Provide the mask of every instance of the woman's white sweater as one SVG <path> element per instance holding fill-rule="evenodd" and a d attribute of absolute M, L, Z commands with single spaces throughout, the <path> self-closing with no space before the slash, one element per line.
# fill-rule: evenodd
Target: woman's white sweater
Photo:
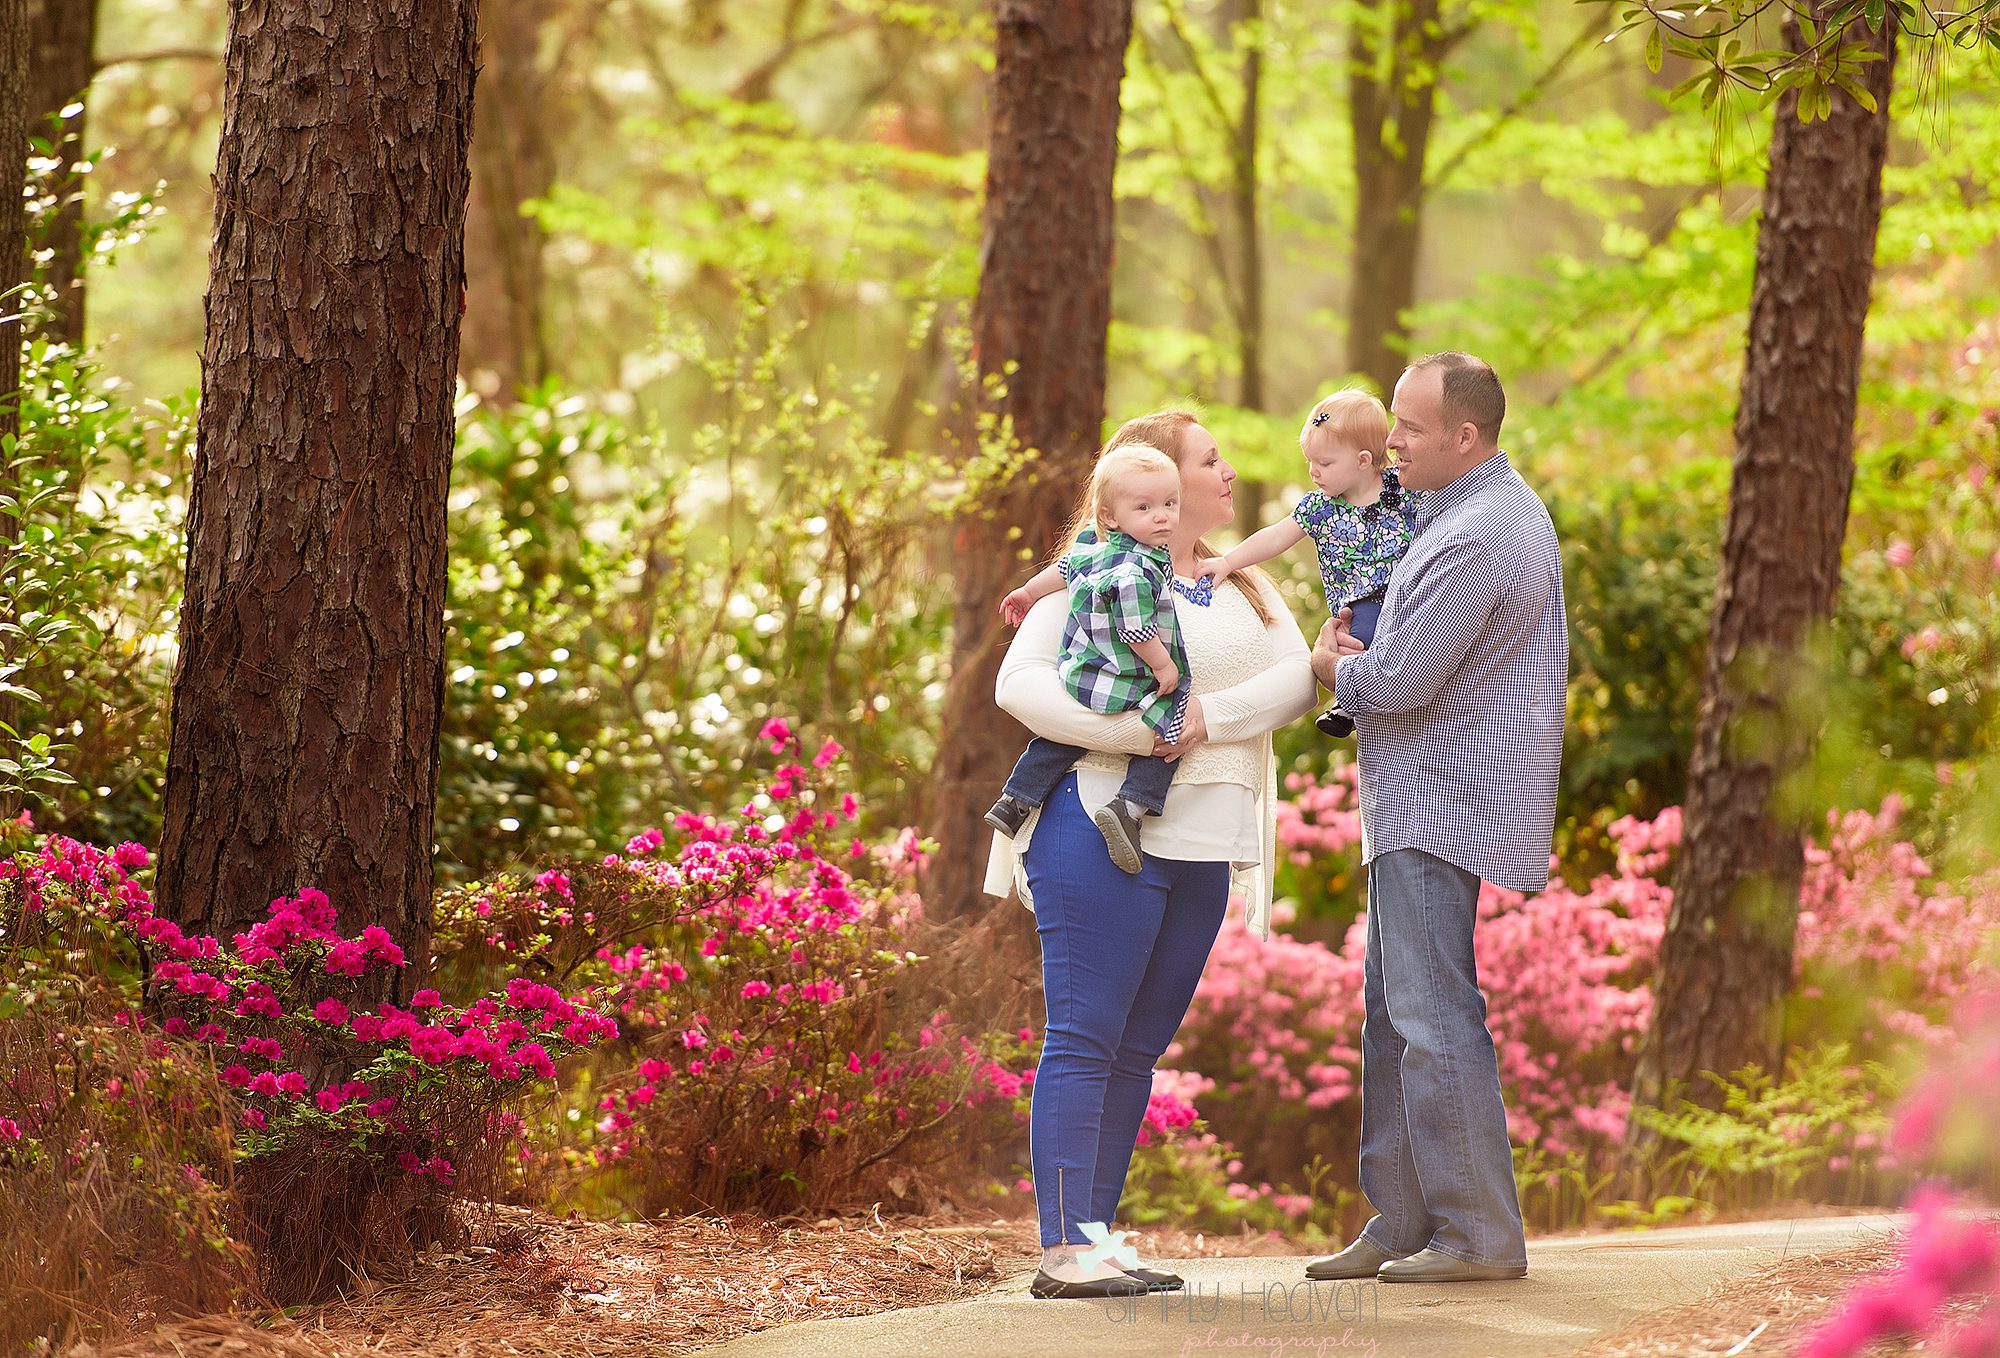
<path fill-rule="evenodd" d="M 1305 639 L 1274 587 L 1262 586 L 1274 619 L 1267 627 L 1233 581 L 1217 588 L 1207 608 L 1174 593 L 1175 616 L 1185 645 L 1194 694 L 1200 701 L 1209 739 L 1180 758 L 1163 816 L 1143 820 L 1145 850 L 1157 856 L 1183 860 L 1232 862 L 1232 886 L 1244 896 L 1248 924 L 1267 939 L 1276 859 L 1276 782 L 1270 732 L 1309 713 L 1319 693 Z M 996 703 L 1037 735 L 1090 750 L 1078 764 L 1081 800 L 1093 811 L 1116 795 L 1129 755 L 1152 753 L 1154 735 L 1136 712 L 1108 715 L 1085 708 L 1068 693 L 1056 671 L 1068 600 L 1054 593 L 1033 606 L 1003 660 L 996 684 Z M 984 889 L 998 897 L 1012 890 L 1032 909 L 1021 860 L 1039 818 L 1037 813 L 1014 839 L 995 834 Z"/>

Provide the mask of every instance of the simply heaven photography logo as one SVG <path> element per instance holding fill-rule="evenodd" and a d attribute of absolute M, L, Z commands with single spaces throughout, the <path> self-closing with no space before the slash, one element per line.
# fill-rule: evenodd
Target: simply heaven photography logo
<path fill-rule="evenodd" d="M 1337 1332 L 1328 1327 L 1340 1322 L 1379 1321 L 1379 1304 L 1374 1280 L 1307 1281 L 1291 1284 L 1205 1283 L 1197 1279 L 1176 1290 L 1108 1298 L 1100 1303 L 1102 1313 L 1116 1323 L 1136 1323 L 1153 1316 L 1165 1325 L 1177 1322 L 1204 1327 L 1178 1345 L 1183 1356 L 1216 1349 L 1286 1354 L 1358 1353 L 1374 1358 L 1377 1340 L 1357 1333 L 1350 1324 Z M 1125 1243 L 1126 1231 L 1112 1232 L 1101 1222 L 1079 1223 L 1090 1247 L 1078 1256 L 1086 1267 L 1104 1261 L 1129 1270 L 1140 1264 L 1136 1250 Z M 1273 1325 L 1315 1326 L 1312 1333 L 1271 1333 Z M 1243 1326 L 1259 1321 L 1262 1328 L 1227 1331 L 1222 1326 L 1227 1319 Z"/>

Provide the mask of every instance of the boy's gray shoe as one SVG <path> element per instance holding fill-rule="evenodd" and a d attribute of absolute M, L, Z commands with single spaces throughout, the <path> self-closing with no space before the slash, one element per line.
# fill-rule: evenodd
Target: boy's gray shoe
<path fill-rule="evenodd" d="M 1139 819 L 1128 808 L 1122 798 L 1115 798 L 1094 814 L 1093 820 L 1105 839 L 1111 859 L 1115 865 L 1128 874 L 1137 874 L 1141 869 L 1141 831 Z"/>
<path fill-rule="evenodd" d="M 984 816 L 985 822 L 1010 838 L 1017 837 L 1033 807 L 1004 794 Z"/>

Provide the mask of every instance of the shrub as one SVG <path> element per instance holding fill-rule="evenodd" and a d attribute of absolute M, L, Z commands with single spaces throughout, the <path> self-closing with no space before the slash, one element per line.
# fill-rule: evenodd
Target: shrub
<path fill-rule="evenodd" d="M 993 1103 L 997 1115 L 1023 1083 L 1005 1064 L 1019 1038 L 971 1027 L 935 1004 L 943 990 L 928 957 L 910 946 L 922 911 L 907 872 L 921 849 L 911 837 L 874 854 L 842 830 L 860 811 L 851 793 L 835 801 L 827 784 L 841 751 L 829 742 L 810 769 L 788 763 L 737 820 L 682 815 L 675 857 L 648 862 L 651 876 L 678 885 L 717 876 L 729 889 L 692 891 L 678 910 L 607 931 L 599 912 L 597 937 L 641 936 L 600 947 L 593 962 L 613 983 L 631 1063 L 605 1073 L 595 1112 L 569 1156 L 595 1188 L 636 1211 L 818 1208 L 864 1196 L 896 1168 L 920 1161 L 917 1151 L 961 1157 L 967 1110 Z M 779 750 L 797 747 L 785 723 L 773 720 L 764 733 Z M 650 831 L 628 847 L 648 857 L 665 849 L 664 836 Z M 856 874 L 873 868 L 885 874 L 879 883 Z"/>
<path fill-rule="evenodd" d="M 108 921 L 95 915 L 54 936 L 10 882 L 0 881 L 0 1352 L 22 1352 L 37 1338 L 64 1352 L 70 1343 L 143 1325 L 149 1317 L 221 1309 L 254 1288 L 252 1260 L 236 1239 L 232 1190 L 234 1098 L 203 1050 L 169 1040 L 137 1017 L 115 967 L 123 944 Z M 0 850 L 29 838 L 24 823 L 0 829 Z"/>
<path fill-rule="evenodd" d="M 334 906 L 317 890 L 271 903 L 268 919 L 223 945 L 159 917 L 136 874 L 148 863 L 144 847 L 127 843 L 108 853 L 52 835 L 38 849 L 0 862 L 0 885 L 10 901 L 4 956 L 10 977 L 40 986 L 56 1001 L 92 994 L 75 965 L 78 949 L 95 960 L 85 975 L 106 977 L 120 1003 L 112 1018 L 155 1033 L 138 1008 L 143 977 L 146 1011 L 159 1021 L 154 1043 L 180 1046 L 213 1063 L 236 1108 L 236 1233 L 255 1249 L 266 1287 L 280 1300 L 315 1295 L 375 1251 L 396 1252 L 456 1233 L 455 1197 L 483 1189 L 522 1123 L 509 1109 L 538 1081 L 553 1080 L 555 1060 L 616 1033 L 616 1023 L 575 998 L 523 977 L 465 1007 L 446 1005 L 435 990 L 418 990 L 410 1008 L 349 1012 L 356 978 L 406 961 L 387 931 L 371 926 L 350 939 L 336 934 Z"/>
<path fill-rule="evenodd" d="M 1939 883 L 1916 848 L 1896 835 L 1900 805 L 1892 798 L 1878 812 L 1829 815 L 1823 845 L 1811 845 L 1802 892 L 1793 1029 L 1819 1039 L 1781 1079 L 1753 1071 L 1732 1073 L 1733 1109 L 1717 1118 L 1681 1109 L 1660 1125 L 1701 1191 L 1776 1193 L 1805 1184 L 1831 1195 L 1872 1194 L 1882 1151 L 1882 1106 L 1897 1084 L 1888 1063 L 1909 1037 L 1937 1038 L 1954 1000 L 1984 974 L 1976 941 L 2000 925 L 2000 879 L 1980 875 L 1957 887 Z M 1625 817 L 1606 826 L 1614 864 L 1578 889 L 1557 877 L 1546 892 L 1526 897 L 1487 886 L 1480 895 L 1475 934 L 1525 1201 L 1557 1214 L 1604 1207 L 1626 1129 L 1633 1061 L 1652 1007 L 1648 985 L 1671 902 L 1670 873 L 1681 826 L 1677 808 L 1647 820 Z M 1234 1147 L 1252 1180 L 1293 1181 L 1316 1158 L 1348 1174 L 1358 1155 L 1361 1000 L 1366 918 L 1362 914 L 1332 944 L 1280 933 L 1261 943 L 1233 916 L 1226 922 L 1169 1061 L 1215 1081 L 1200 1103 L 1206 1124 Z M 1302 805 L 1281 814 L 1281 836 L 1299 876 L 1352 874 L 1352 779 L 1338 775 L 1323 782 L 1296 776 L 1287 783 Z M 1851 978 L 1863 965 L 1879 980 L 1863 994 Z"/>
<path fill-rule="evenodd" d="M 1799 1350 L 1807 1358 L 1849 1358 L 1885 1338 L 1915 1338 L 1923 1348 L 1974 1358 L 2000 1353 L 2000 1227 L 1986 1214 L 1967 1211 L 1974 1204 L 1941 1180 L 1921 1186 L 1909 1204 L 1916 1217 L 1894 1268 L 1857 1288 Z M 2000 1102 L 2000 987 L 1989 983 L 1966 995 L 1954 1015 L 1956 1040 L 1938 1050 L 1901 1105 L 1894 1133 L 1895 1146 L 1990 1198 L 2000 1187 L 2000 1159 L 1992 1134 L 1992 1111 Z"/>

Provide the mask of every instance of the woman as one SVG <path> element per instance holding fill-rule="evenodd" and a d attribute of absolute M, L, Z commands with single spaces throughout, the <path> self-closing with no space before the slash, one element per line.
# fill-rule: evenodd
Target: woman
<path fill-rule="evenodd" d="M 1171 410 L 1129 421 L 1105 447 L 1147 443 L 1175 457 L 1183 482 L 1179 524 L 1168 544 L 1174 571 L 1174 613 L 1188 656 L 1193 693 L 1179 744 L 1158 743 L 1138 712 L 1105 716 L 1071 698 L 1055 668 L 1067 609 L 1061 594 L 1043 598 L 1025 617 L 997 677 L 996 702 L 1035 734 L 1092 750 L 1013 839 L 996 835 L 986 886 L 995 896 L 1014 888 L 1037 915 L 1047 1012 L 1045 1043 L 1033 1088 L 1030 1145 L 1044 1256 L 1032 1290 L 1035 1296 L 1102 1297 L 1183 1285 L 1171 1273 L 1079 1257 L 1115 1213 L 1150 1093 L 1154 1067 L 1186 1014 L 1234 886 L 1245 896 L 1247 921 L 1267 938 L 1275 854 L 1275 775 L 1269 732 L 1310 712 L 1318 693 L 1305 640 L 1268 577 L 1247 570 L 1210 593 L 1193 579 L 1196 560 L 1216 554 L 1203 535 L 1231 521 L 1234 472 L 1193 414 Z M 1150 752 L 1180 761 L 1163 815 L 1147 820 L 1141 871 L 1133 876 L 1115 866 L 1092 815 L 1117 793 L 1127 757 Z"/>

